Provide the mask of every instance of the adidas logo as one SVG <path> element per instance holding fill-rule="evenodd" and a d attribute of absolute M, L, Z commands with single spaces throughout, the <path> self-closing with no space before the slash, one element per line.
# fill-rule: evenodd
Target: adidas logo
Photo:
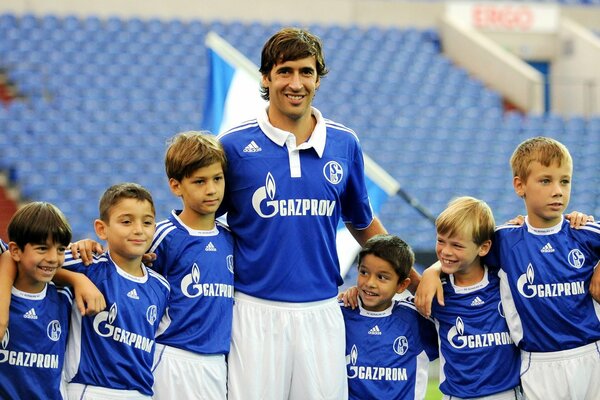
<path fill-rule="evenodd" d="M 485 304 L 483 300 L 481 300 L 478 296 L 471 302 L 471 306 L 477 306 Z"/>
<path fill-rule="evenodd" d="M 368 334 L 371 335 L 381 335 L 382 333 L 377 325 L 370 330 L 369 330 Z"/>
<path fill-rule="evenodd" d="M 37 316 L 34 308 L 32 308 L 23 315 L 24 318 L 29 319 L 38 319 L 38 316 Z"/>
<path fill-rule="evenodd" d="M 553 247 L 549 244 L 551 243 L 547 243 L 543 248 L 542 246 L 541 253 L 551 253 L 555 251 Z"/>
<path fill-rule="evenodd" d="M 262 151 L 262 148 L 257 145 L 254 141 L 251 141 L 243 150 L 243 152 L 253 153 Z"/>
<path fill-rule="evenodd" d="M 216 247 L 211 243 L 213 242 L 210 242 L 206 245 L 205 250 L 205 251 L 209 251 L 213 252 L 217 251 Z"/>
<path fill-rule="evenodd" d="M 135 299 L 139 299 L 139 297 L 135 288 L 133 289 L 127 293 L 127 296 L 130 298 Z"/>

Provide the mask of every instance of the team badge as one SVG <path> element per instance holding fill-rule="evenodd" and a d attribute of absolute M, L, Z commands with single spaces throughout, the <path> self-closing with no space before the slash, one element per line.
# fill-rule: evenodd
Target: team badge
<path fill-rule="evenodd" d="M 323 171 L 324 176 L 331 184 L 337 184 L 341 182 L 343 177 L 343 168 L 338 162 L 334 161 L 330 161 L 324 166 Z"/>
<path fill-rule="evenodd" d="M 150 325 L 153 325 L 157 318 L 157 309 L 156 305 L 152 305 L 148 307 L 146 314 L 147 321 L 148 321 Z"/>
<path fill-rule="evenodd" d="M 51 340 L 55 342 L 59 340 L 62 332 L 61 326 L 58 320 L 53 320 L 48 324 L 47 329 L 47 335 Z"/>
<path fill-rule="evenodd" d="M 406 337 L 404 336 L 400 336 L 395 339 L 393 346 L 393 349 L 395 353 L 402 356 L 403 355 L 407 352 L 408 348 L 408 341 Z"/>
<path fill-rule="evenodd" d="M 585 257 L 583 253 L 578 249 L 574 249 L 569 252 L 568 259 L 569 264 L 573 267 L 577 269 L 579 269 L 584 265 L 585 261 Z"/>

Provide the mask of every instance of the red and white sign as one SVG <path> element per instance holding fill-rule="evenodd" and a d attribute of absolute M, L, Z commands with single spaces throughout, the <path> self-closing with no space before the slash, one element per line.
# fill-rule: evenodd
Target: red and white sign
<path fill-rule="evenodd" d="M 467 25 L 478 30 L 508 32 L 531 32 L 542 33 L 555 32 L 558 26 L 559 14 L 559 9 L 557 5 L 553 4 L 522 3 L 510 2 L 449 2 L 446 6 L 446 15 Z"/>

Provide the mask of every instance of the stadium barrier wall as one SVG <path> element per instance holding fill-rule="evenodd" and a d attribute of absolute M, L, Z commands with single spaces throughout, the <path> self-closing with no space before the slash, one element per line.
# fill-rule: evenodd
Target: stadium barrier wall
<path fill-rule="evenodd" d="M 491 39 L 474 29 L 468 27 L 450 17 L 443 17 L 440 21 L 439 29 L 443 53 L 456 64 L 461 66 L 492 88 L 501 93 L 503 97 L 519 108 L 530 113 L 539 114 L 544 113 L 544 87 L 542 74 Z"/>
<path fill-rule="evenodd" d="M 556 44 L 556 56 L 552 59 L 550 80 L 552 85 L 551 96 L 551 106 L 553 111 L 562 115 L 581 115 L 588 116 L 600 114 L 600 67 L 600 38 L 579 24 L 568 18 L 562 18 L 559 26 L 558 37 Z"/>
<path fill-rule="evenodd" d="M 444 13 L 446 3 L 442 1 L 390 0 L 307 0 L 300 2 L 293 0 L 256 0 L 252 1 L 236 0 L 166 0 L 109 0 L 95 1 L 73 0 L 1 0 L 0 5 L 0 12 L 41 15 L 45 14 L 107 17 L 112 16 L 150 18 L 177 18 L 185 21 L 190 19 L 274 23 L 275 22 L 306 25 L 316 23 L 365 26 L 435 28 L 439 19 Z M 561 5 L 561 14 L 574 20 L 591 29 L 600 31 L 600 8 L 587 5 Z"/>

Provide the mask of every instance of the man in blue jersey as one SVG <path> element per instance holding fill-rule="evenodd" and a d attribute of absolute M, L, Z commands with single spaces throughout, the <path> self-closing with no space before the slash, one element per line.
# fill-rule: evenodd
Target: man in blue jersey
<path fill-rule="evenodd" d="M 459 197 L 451 202 L 436 220 L 437 239 L 436 252 L 442 271 L 447 275 L 442 278 L 445 306 L 441 306 L 434 300 L 432 316 L 436 322 L 440 343 L 440 389 L 446 399 L 470 399 L 490 396 L 497 400 L 513 400 L 522 398 L 519 375 L 520 367 L 520 353 L 510 336 L 500 301 L 499 277 L 497 271 L 488 269 L 480 260 L 490 251 L 495 225 L 494 218 L 491 210 L 485 202 L 471 197 Z"/>
<path fill-rule="evenodd" d="M 344 328 L 342 315 L 335 297 L 342 282 L 336 250 L 336 233 L 341 219 L 362 246 L 372 235 L 386 232 L 372 212 L 365 184 L 362 152 L 355 132 L 325 118 L 311 104 L 323 76 L 327 73 L 320 40 L 308 31 L 286 27 L 273 35 L 263 47 L 260 66 L 262 95 L 270 104 L 254 119 L 219 135 L 228 159 L 227 182 L 222 212 L 227 212 L 227 221 L 235 236 L 235 284 L 236 290 L 229 369 L 229 399 L 343 399 L 348 396 L 344 360 Z M 418 274 L 412 270 L 411 279 L 415 286 L 418 282 Z"/>
<path fill-rule="evenodd" d="M 600 224 L 589 223 L 578 229 L 572 229 L 562 215 L 570 199 L 573 163 L 568 149 L 558 141 L 544 137 L 535 137 L 522 142 L 511 156 L 514 190 L 525 202 L 527 217 L 523 226 L 504 225 L 497 228 L 492 249 L 485 259 L 486 264 L 499 269 L 500 287 L 503 307 L 512 338 L 522 352 L 521 379 L 526 399 L 565 399 L 588 400 L 597 399 L 600 392 L 600 306 L 590 293 L 590 282 L 598 280 L 598 263 L 600 259 Z M 427 305 L 435 291 L 428 285 L 422 287 L 423 293 L 419 302 L 424 313 L 428 312 Z M 435 280 L 435 270 L 430 276 Z"/>
<path fill-rule="evenodd" d="M 226 227 L 215 220 L 215 214 L 223 198 L 225 187 L 224 172 L 226 168 L 225 153 L 214 135 L 191 131 L 178 134 L 171 140 L 165 156 L 165 167 L 171 192 L 182 199 L 183 210 L 174 210 L 169 218 L 158 223 L 150 251 L 156 255 L 152 268 L 166 277 L 171 286 L 167 317 L 161 323 L 153 369 L 155 377 L 154 399 L 189 399 L 196 398 L 220 400 L 227 399 L 227 366 L 225 358 L 230 349 L 233 305 L 233 237 Z"/>
<path fill-rule="evenodd" d="M 67 255 L 63 268 L 84 274 L 103 292 L 108 308 L 93 317 L 83 317 L 77 312 L 72 312 L 65 370 L 65 376 L 68 382 L 67 390 L 69 399 L 111 399 L 116 398 L 151 399 L 153 382 L 152 367 L 155 348 L 155 339 L 161 319 L 165 311 L 170 288 L 168 282 L 160 275 L 142 265 L 142 258 L 149 247 L 155 231 L 155 210 L 151 195 L 145 188 L 133 183 L 125 183 L 112 186 L 105 191 L 99 203 L 99 219 L 95 220 L 94 227 L 99 238 L 106 241 L 108 250 L 103 254 L 96 256 L 90 266 L 85 266 L 83 262 Z"/>
<path fill-rule="evenodd" d="M 367 241 L 358 256 L 358 308 L 342 308 L 346 330 L 346 357 L 349 393 L 349 398 L 358 400 L 369 399 L 387 399 L 406 400 L 423 399 L 426 393 L 429 361 L 438 357 L 438 344 L 434 323 L 418 314 L 412 302 L 394 300 L 395 295 L 404 291 L 410 283 L 408 275 L 414 261 L 414 254 L 408 245 L 397 236 L 389 235 L 376 235 Z"/>
<path fill-rule="evenodd" d="M 71 241 L 71 229 L 66 219 L 60 210 L 51 204 L 43 202 L 32 202 L 19 209 L 12 218 L 8 227 L 9 242 L 8 250 L 17 267 L 17 275 L 12 288 L 10 304 L 10 320 L 8 328 L 3 336 L 0 347 L 0 398 L 5 399 L 62 399 L 65 394 L 61 377 L 64 360 L 72 298 L 69 289 L 57 289 L 50 281 L 64 262 L 65 250 Z"/>

